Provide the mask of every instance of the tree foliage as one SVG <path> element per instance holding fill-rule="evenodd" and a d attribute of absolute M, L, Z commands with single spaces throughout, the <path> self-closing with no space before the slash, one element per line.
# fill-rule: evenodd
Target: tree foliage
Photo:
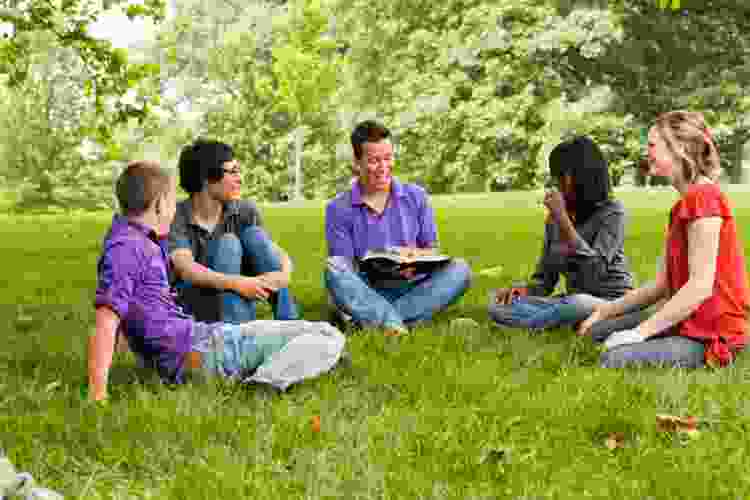
<path fill-rule="evenodd" d="M 300 127 L 305 129 L 303 165 L 304 193 L 307 198 L 326 198 L 346 186 L 351 176 L 349 135 L 354 123 L 368 117 L 380 118 L 394 131 L 397 175 L 422 184 L 434 193 L 532 188 L 544 180 L 549 151 L 560 141 L 575 134 L 590 134 L 607 154 L 616 183 L 644 154 L 642 134 L 658 113 L 681 107 L 705 112 L 728 171 L 737 179 L 739 152 L 750 137 L 750 101 L 745 90 L 750 72 L 750 7 L 739 0 L 682 0 L 680 9 L 660 8 L 655 0 L 613 2 L 574 0 L 460 0 L 395 2 L 383 0 L 294 0 L 290 1 L 188 0 L 178 3 L 176 18 L 162 24 L 155 42 L 140 50 L 121 51 L 87 35 L 86 27 L 102 10 L 81 0 L 31 0 L 21 16 L 6 9 L 0 17 L 15 22 L 15 36 L 0 44 L 0 67 L 7 76 L 6 107 L 17 98 L 45 120 L 28 120 L 27 136 L 62 137 L 57 128 L 67 127 L 65 161 L 43 160 L 51 184 L 76 183 L 72 165 L 90 165 L 71 152 L 88 138 L 103 145 L 102 160 L 119 160 L 151 153 L 175 159 L 182 144 L 203 134 L 231 143 L 244 166 L 246 195 L 275 201 L 289 197 L 292 182 L 291 135 Z M 150 0 L 128 8 L 129 14 L 161 18 L 161 2 Z M 30 76 L 45 61 L 54 62 L 44 81 Z M 79 62 L 53 56 L 59 48 L 71 50 Z M 42 192 L 42 174 L 32 183 Z"/>

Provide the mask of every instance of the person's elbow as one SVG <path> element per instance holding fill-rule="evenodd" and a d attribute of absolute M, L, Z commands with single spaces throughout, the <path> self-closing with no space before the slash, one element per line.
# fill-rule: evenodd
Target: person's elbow
<path fill-rule="evenodd" d="M 170 254 L 170 260 L 175 274 L 178 279 L 186 281 L 192 281 L 190 273 L 192 265 L 194 261 L 192 254 L 188 249 L 177 249 Z"/>

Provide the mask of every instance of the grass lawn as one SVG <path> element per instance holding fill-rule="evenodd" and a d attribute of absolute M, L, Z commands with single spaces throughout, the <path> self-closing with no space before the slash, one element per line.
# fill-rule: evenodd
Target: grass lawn
<path fill-rule="evenodd" d="M 487 291 L 530 273 L 540 251 L 543 217 L 536 192 L 435 198 L 442 247 L 450 254 L 466 257 L 475 271 L 474 284 L 462 301 L 437 317 L 435 323 L 406 338 L 386 338 L 369 331 L 349 338 L 354 367 L 299 385 L 280 398 L 267 398 L 257 391 L 226 384 L 185 386 L 172 391 L 136 374 L 132 355 L 117 357 L 111 376 L 112 403 L 106 408 L 94 408 L 80 401 L 80 388 L 85 379 L 85 340 L 94 323 L 93 296 L 100 243 L 112 215 L 105 213 L 89 216 L 1 216 L 0 320 L 4 333 L 0 361 L 0 441 L 15 465 L 69 498 L 238 499 L 373 499 L 606 498 L 661 499 L 694 498 L 738 499 L 750 497 L 750 398 L 748 357 L 741 357 L 735 366 L 721 371 L 636 370 L 616 371 L 597 368 L 597 348 L 564 329 L 537 335 L 489 327 L 486 311 Z M 296 263 L 292 286 L 307 319 L 324 319 L 324 295 L 321 268 L 325 253 L 322 203 L 263 207 L 264 218 L 275 239 L 290 252 Z M 621 192 L 631 216 L 626 249 L 639 283 L 653 278 L 673 191 L 641 193 Z M 691 415 L 710 421 L 697 438 L 688 438 L 656 431 L 655 414 Z M 746 242 L 750 240 L 750 202 L 745 191 L 729 191 Z M 469 331 L 450 331 L 449 320 L 460 315 L 477 319 L 482 328 Z M 610 450 L 604 442 L 615 431 L 624 435 L 624 447 Z M 480 270 L 503 265 L 501 277 L 476 276 Z M 311 431 L 311 417 L 320 416 L 321 432 Z"/>

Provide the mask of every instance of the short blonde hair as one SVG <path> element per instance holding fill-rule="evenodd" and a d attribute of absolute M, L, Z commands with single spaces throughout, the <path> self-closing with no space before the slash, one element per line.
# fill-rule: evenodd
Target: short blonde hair
<path fill-rule="evenodd" d="M 140 216 L 150 208 L 158 198 L 168 192 L 173 175 L 170 171 L 162 168 L 159 162 L 151 160 L 137 160 L 129 163 L 117 180 L 116 191 L 122 214 L 130 216 Z"/>
<path fill-rule="evenodd" d="M 693 183 L 701 175 L 714 180 L 718 179 L 721 167 L 718 150 L 702 113 L 680 110 L 676 110 L 661 114 L 656 118 L 655 127 L 657 132 L 665 142 L 674 157 L 679 160 L 682 166 L 684 178 L 689 183 Z"/>

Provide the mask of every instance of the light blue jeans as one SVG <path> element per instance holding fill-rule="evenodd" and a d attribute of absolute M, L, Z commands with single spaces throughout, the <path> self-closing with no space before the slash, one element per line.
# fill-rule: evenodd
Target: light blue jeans
<path fill-rule="evenodd" d="M 434 314 L 460 298 L 471 285 L 471 269 L 464 259 L 456 259 L 428 275 L 412 281 L 404 281 L 403 286 L 392 288 L 377 288 L 371 285 L 364 273 L 360 272 L 352 259 L 339 256 L 328 257 L 324 277 L 326 287 L 337 310 L 351 317 L 353 321 L 367 327 L 401 328 L 431 319 Z"/>
<path fill-rule="evenodd" d="M 251 264 L 250 275 L 254 276 L 269 272 L 281 270 L 281 263 L 270 239 L 263 229 L 256 226 L 249 226 L 241 232 L 239 239 L 234 233 L 223 234 L 220 238 L 208 241 L 207 254 L 208 268 L 221 273 L 241 275 L 243 259 Z M 240 324 L 256 319 L 256 307 L 255 300 L 245 298 L 234 292 L 224 291 L 218 293 L 222 312 L 221 321 L 234 324 Z M 278 320 L 293 320 L 298 319 L 297 307 L 287 287 L 269 295 L 269 301 L 272 307 L 274 318 Z M 184 280 L 176 284 L 178 289 L 192 286 Z"/>
<path fill-rule="evenodd" d="M 195 322 L 192 336 L 192 350 L 202 353 L 202 361 L 199 373 L 206 378 L 217 376 L 245 382 L 253 382 L 271 385 L 282 391 L 295 383 L 318 376 L 331 370 L 340 359 L 346 342 L 344 335 L 336 328 L 325 322 L 257 320 L 241 324 L 216 323 L 210 324 Z"/>

